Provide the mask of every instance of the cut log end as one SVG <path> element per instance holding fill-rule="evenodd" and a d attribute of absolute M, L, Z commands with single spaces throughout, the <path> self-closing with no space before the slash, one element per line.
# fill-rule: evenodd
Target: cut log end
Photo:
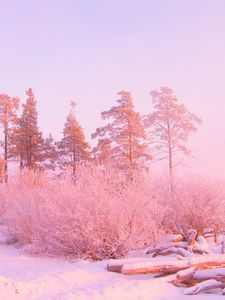
<path fill-rule="evenodd" d="M 121 273 L 122 265 L 122 264 L 115 265 L 107 264 L 107 271 L 112 272 Z"/>

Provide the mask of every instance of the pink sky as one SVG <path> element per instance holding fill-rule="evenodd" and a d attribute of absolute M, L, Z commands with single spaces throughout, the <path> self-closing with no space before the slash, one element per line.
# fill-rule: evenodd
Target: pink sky
<path fill-rule="evenodd" d="M 77 113 L 88 139 L 97 126 L 101 125 L 100 111 L 109 109 L 117 99 L 116 93 L 122 89 L 130 91 L 134 97 L 137 110 L 144 114 L 151 112 L 150 91 L 164 85 L 171 87 L 179 98 L 189 109 L 203 119 L 203 123 L 198 133 L 192 136 L 189 144 L 194 151 L 195 159 L 189 160 L 187 169 L 225 177 L 224 165 L 225 155 L 225 90 L 224 86 L 225 70 L 225 0 L 174 0 L 144 1 L 120 0 L 108 1 L 92 0 L 82 1 L 64 0 L 40 1 L 10 0 L 0 2 L 0 34 L 1 38 L 0 59 L 0 80 L 1 92 L 17 95 L 25 100 L 25 89 L 33 86 L 38 102 L 40 128 L 46 135 L 50 132 L 58 139 L 69 108 L 69 104 L 72 99 L 78 103 Z"/>

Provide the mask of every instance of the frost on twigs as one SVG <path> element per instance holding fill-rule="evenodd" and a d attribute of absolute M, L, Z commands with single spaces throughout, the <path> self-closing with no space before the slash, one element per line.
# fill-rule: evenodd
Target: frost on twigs
<path fill-rule="evenodd" d="M 44 253 L 48 255 L 63 256 L 96 260 L 101 260 L 107 258 L 122 258 L 130 249 L 143 249 L 147 244 L 153 244 L 163 234 L 162 221 L 165 209 L 160 203 L 154 192 L 154 187 L 149 178 L 134 177 L 132 182 L 127 180 L 125 176 L 116 169 L 110 168 L 86 166 L 81 169 L 77 168 L 77 177 L 76 184 L 69 180 L 51 179 L 45 174 L 25 172 L 10 180 L 9 184 L 0 186 L 0 197 L 2 208 L 2 219 L 10 238 L 16 238 L 18 243 L 33 253 Z"/>

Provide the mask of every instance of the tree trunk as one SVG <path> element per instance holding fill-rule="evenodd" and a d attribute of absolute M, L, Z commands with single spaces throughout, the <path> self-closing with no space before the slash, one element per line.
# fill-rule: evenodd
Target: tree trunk
<path fill-rule="evenodd" d="M 170 121 L 168 116 L 167 125 L 168 142 L 168 151 L 169 167 L 169 181 L 170 193 L 172 199 L 173 197 L 174 187 L 173 170 L 172 152 L 171 138 L 171 136 Z"/>
<path fill-rule="evenodd" d="M 23 160 L 21 154 L 20 156 L 20 171 L 22 171 L 23 167 Z"/>
<path fill-rule="evenodd" d="M 218 241 L 218 234 L 219 228 L 218 230 L 218 225 L 216 225 L 214 229 L 214 242 L 217 243 Z"/>
<path fill-rule="evenodd" d="M 173 170 L 172 155 L 171 147 L 169 147 L 169 175 L 170 187 L 170 191 L 172 197 L 174 190 Z"/>
<path fill-rule="evenodd" d="M 4 151 L 5 167 L 5 182 L 9 181 L 8 180 L 8 123 L 9 122 L 5 121 L 4 128 Z M 8 113 L 7 108 L 5 105 L 5 118 L 7 121 L 7 115 Z"/>
<path fill-rule="evenodd" d="M 4 150 L 5 167 L 4 170 L 5 168 L 5 182 L 9 181 L 8 180 L 8 134 L 6 130 L 5 135 L 5 150 L 4 148 L 5 152 Z"/>
<path fill-rule="evenodd" d="M 74 149 L 73 154 L 73 162 L 72 169 L 73 175 L 75 178 L 76 174 L 76 154 Z"/>
<path fill-rule="evenodd" d="M 225 254 L 225 236 L 224 239 L 222 242 L 222 249 L 221 250 L 222 254 Z"/>

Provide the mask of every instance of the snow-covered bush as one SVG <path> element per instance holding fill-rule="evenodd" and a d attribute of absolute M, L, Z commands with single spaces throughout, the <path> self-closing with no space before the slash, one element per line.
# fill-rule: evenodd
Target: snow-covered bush
<path fill-rule="evenodd" d="M 174 232 L 186 233 L 187 229 L 194 228 L 201 234 L 205 228 L 219 228 L 224 229 L 225 221 L 225 192 L 224 183 L 200 176 L 196 177 L 192 176 L 177 180 L 173 196 L 168 203 L 168 207 L 165 226 Z"/>
<path fill-rule="evenodd" d="M 85 258 L 98 259 L 120 257 L 132 249 L 140 248 L 153 243 L 163 234 L 162 221 L 165 209 L 160 203 L 161 201 L 150 180 L 139 175 L 134 177 L 132 181 L 126 179 L 118 170 L 88 167 L 82 167 L 78 172 L 76 184 L 67 180 L 55 180 L 48 178 L 45 174 L 27 173 L 16 177 L 7 184 L 0 187 L 0 198 L 3 206 L 2 213 L 2 220 L 11 237 L 15 238 L 19 244 L 25 245 L 30 251 L 58 255 L 68 255 Z"/>

